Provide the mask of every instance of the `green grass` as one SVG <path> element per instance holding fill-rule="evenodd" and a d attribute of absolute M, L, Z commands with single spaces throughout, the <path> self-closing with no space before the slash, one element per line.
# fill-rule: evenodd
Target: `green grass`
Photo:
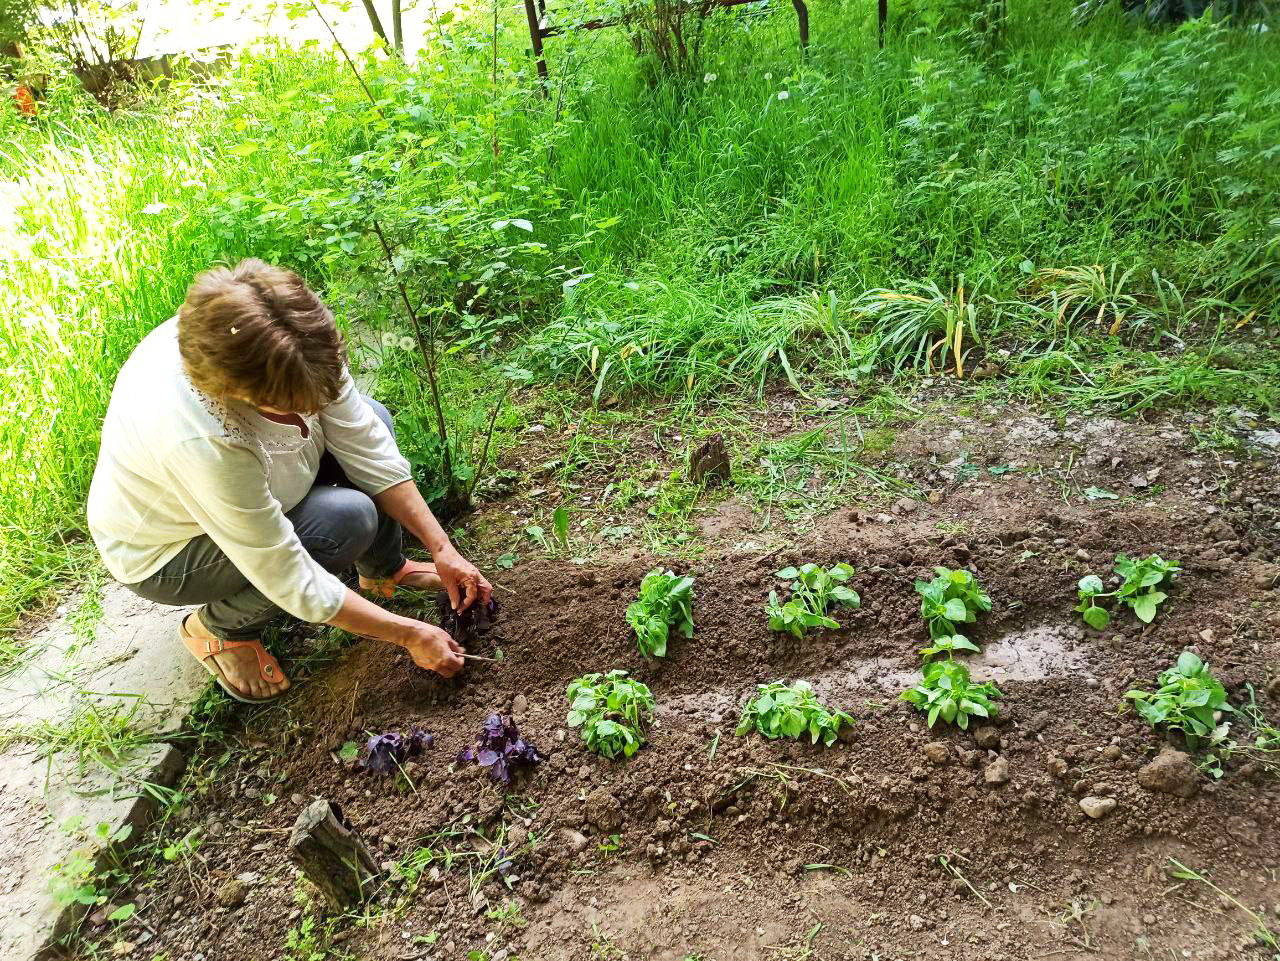
<path fill-rule="evenodd" d="M 460 447 L 473 450 L 506 373 L 581 390 L 568 404 L 659 394 L 684 405 L 735 390 L 750 396 L 779 381 L 803 392 L 863 386 L 895 373 L 955 368 L 956 326 L 965 372 L 995 360 L 1001 375 L 979 389 L 1127 410 L 1232 403 L 1274 413 L 1280 374 L 1271 346 L 1280 282 L 1280 226 L 1270 200 L 1280 192 L 1280 38 L 1196 22 L 1172 31 L 1142 31 L 1115 17 L 1070 27 L 1068 6 L 1014 1 L 1006 34 L 995 41 L 966 29 L 951 4 L 896 11 L 887 49 L 878 52 L 868 5 L 815 6 L 811 56 L 799 58 L 790 11 L 752 18 L 717 13 L 704 64 L 692 78 L 662 78 L 638 63 L 619 30 L 556 39 L 550 46 L 554 94 L 544 101 L 530 85 L 519 11 L 504 15 L 496 76 L 484 23 L 461 22 L 414 71 L 358 55 L 375 108 L 335 54 L 275 51 L 246 56 L 212 86 L 177 84 L 139 108 L 106 116 L 57 79 L 39 125 L 0 110 L 0 359 L 8 387 L 0 404 L 0 625 L 87 569 L 83 506 L 114 374 L 142 335 L 173 314 L 191 277 L 202 268 L 251 254 L 298 268 L 355 331 L 409 333 L 370 221 L 384 227 L 415 300 L 447 337 L 446 392 Z M 424 413 L 421 367 L 406 355 L 383 364 L 379 388 L 406 421 Z M 500 446 L 513 442 L 525 416 L 513 404 L 494 428 Z M 836 458 L 849 442 L 824 439 L 820 447 Z M 608 458 L 604 440 L 581 457 Z"/>

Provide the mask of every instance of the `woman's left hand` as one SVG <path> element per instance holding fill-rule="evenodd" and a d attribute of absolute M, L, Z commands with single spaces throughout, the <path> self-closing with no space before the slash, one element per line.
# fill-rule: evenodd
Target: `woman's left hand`
<path fill-rule="evenodd" d="M 454 610 L 459 611 L 465 610 L 478 600 L 486 605 L 490 598 L 492 586 L 476 567 L 460 555 L 456 550 L 450 548 L 445 551 L 433 554 L 432 559 Z"/>

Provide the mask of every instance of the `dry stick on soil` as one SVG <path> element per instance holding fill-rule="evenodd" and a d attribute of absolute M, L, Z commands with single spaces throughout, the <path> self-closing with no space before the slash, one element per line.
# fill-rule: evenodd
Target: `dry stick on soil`
<path fill-rule="evenodd" d="M 946 855 L 939 855 L 938 859 L 941 866 L 955 878 L 963 882 L 968 889 L 989 909 L 992 909 L 992 905 L 964 876 L 959 870 L 952 865 Z"/>

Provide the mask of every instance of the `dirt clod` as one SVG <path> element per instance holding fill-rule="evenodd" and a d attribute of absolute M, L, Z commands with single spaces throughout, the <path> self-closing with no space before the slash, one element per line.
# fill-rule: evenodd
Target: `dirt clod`
<path fill-rule="evenodd" d="M 998 750 L 1001 746 L 999 730 L 991 725 L 983 725 L 976 728 L 974 735 L 975 742 L 980 748 Z"/>
<path fill-rule="evenodd" d="M 609 834 L 618 831 L 622 824 L 622 808 L 617 799 L 606 788 L 598 788 L 587 795 L 585 811 L 587 822 L 595 829 L 603 834 Z"/>
<path fill-rule="evenodd" d="M 219 906 L 229 910 L 237 908 L 244 904 L 247 899 L 249 891 L 248 885 L 235 877 L 222 883 L 216 891 L 215 898 Z"/>
<path fill-rule="evenodd" d="M 1200 773 L 1189 755 L 1183 752 L 1174 750 L 1166 750 L 1138 771 L 1138 783 L 1147 790 L 1186 798 L 1194 796 L 1200 788 Z"/>
<path fill-rule="evenodd" d="M 949 747 L 945 742 L 928 742 L 924 747 L 923 752 L 927 760 L 932 764 L 938 766 L 946 765 L 952 759 L 952 753 Z"/>

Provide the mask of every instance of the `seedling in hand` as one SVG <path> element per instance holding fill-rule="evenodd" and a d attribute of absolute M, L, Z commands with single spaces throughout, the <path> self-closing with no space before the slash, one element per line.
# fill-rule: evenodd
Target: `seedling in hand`
<path fill-rule="evenodd" d="M 679 577 L 672 572 L 655 569 L 644 576 L 638 599 L 627 607 L 626 618 L 635 631 L 639 649 L 645 657 L 665 657 L 670 627 L 677 627 L 687 639 L 692 637 L 694 627 L 691 609 L 694 579 L 690 577 Z"/>
<path fill-rule="evenodd" d="M 952 723 L 967 730 L 970 716 L 989 718 L 999 715 L 998 706 L 992 702 L 1003 695 L 993 683 L 973 684 L 967 669 L 961 662 L 953 660 L 937 660 L 925 666 L 922 683 L 902 693 L 900 697 L 927 714 L 930 729 L 940 717 L 946 723 Z"/>
<path fill-rule="evenodd" d="M 1161 673 L 1158 680 L 1159 688 L 1153 693 L 1138 689 L 1127 692 L 1125 697 L 1133 701 L 1137 713 L 1153 727 L 1163 724 L 1166 728 L 1180 730 L 1186 738 L 1188 746 L 1194 749 L 1200 737 L 1213 737 L 1220 713 L 1235 712 L 1227 701 L 1225 689 L 1199 657 L 1190 651 L 1183 651 L 1174 666 Z"/>
<path fill-rule="evenodd" d="M 839 623 L 828 615 L 829 608 L 836 604 L 855 609 L 860 606 L 860 595 L 845 585 L 855 571 L 848 563 L 840 563 L 825 569 L 816 564 L 808 563 L 798 568 L 788 567 L 777 572 L 776 576 L 790 584 L 791 598 L 785 602 L 781 602 L 776 592 L 772 591 L 765 609 L 771 630 L 789 633 L 799 640 L 810 627 L 836 629 L 840 627 Z"/>
<path fill-rule="evenodd" d="M 566 722 L 571 729 L 581 727 L 581 736 L 588 749 L 609 759 L 632 756 L 646 740 L 646 732 L 652 719 L 655 703 L 649 688 L 642 683 L 628 677 L 626 671 L 614 670 L 603 676 L 598 673 L 588 674 L 569 683 L 566 693 L 571 705 Z"/>
<path fill-rule="evenodd" d="M 436 594 L 437 609 L 441 628 L 448 632 L 457 643 L 465 647 L 473 642 L 480 636 L 488 633 L 496 623 L 499 613 L 499 605 L 497 600 L 491 597 L 487 603 L 477 600 L 463 611 L 455 612 L 448 594 L 442 591 Z"/>
<path fill-rule="evenodd" d="M 1079 580 L 1078 589 L 1079 603 L 1075 609 L 1091 627 L 1101 630 L 1108 626 L 1111 616 L 1109 611 L 1097 603 L 1099 599 L 1113 597 L 1132 608 L 1142 623 L 1151 623 L 1155 618 L 1158 606 L 1169 597 L 1164 588 L 1170 586 L 1174 578 L 1182 569 L 1177 561 L 1166 561 L 1157 555 L 1151 555 L 1141 559 L 1132 559 L 1122 553 L 1116 556 L 1114 571 L 1124 579 L 1116 591 L 1106 593 L 1101 577 L 1091 574 Z"/>
<path fill-rule="evenodd" d="M 842 724 L 853 724 L 853 718 L 839 710 L 831 711 L 818 702 L 808 681 L 798 680 L 789 686 L 780 681 L 758 686 L 758 695 L 747 703 L 736 731 L 739 736 L 749 733 L 753 728 L 770 740 L 785 737 L 799 739 L 807 732 L 815 745 L 820 738 L 829 747 L 837 738 Z"/>
<path fill-rule="evenodd" d="M 495 713 L 488 716 L 473 748 L 464 749 L 457 754 L 459 763 L 475 761 L 488 770 L 493 781 L 509 786 L 515 771 L 532 767 L 544 759 L 536 747 L 522 738 L 513 719 Z"/>

